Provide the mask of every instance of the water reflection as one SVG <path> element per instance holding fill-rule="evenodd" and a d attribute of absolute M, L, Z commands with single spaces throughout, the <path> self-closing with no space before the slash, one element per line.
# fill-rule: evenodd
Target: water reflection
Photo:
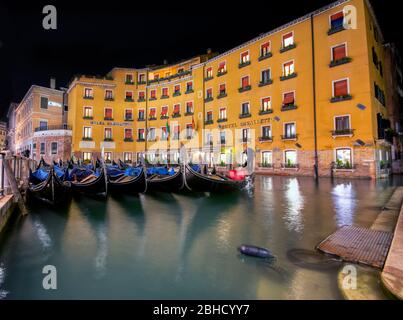
<path fill-rule="evenodd" d="M 0 300 L 6 298 L 8 291 L 2 289 L 3 283 L 4 285 L 5 277 L 5 269 L 3 263 L 1 263 L 0 266 Z"/>
<path fill-rule="evenodd" d="M 331 193 L 334 205 L 335 213 L 336 211 L 336 216 L 337 226 L 340 227 L 346 225 L 353 225 L 353 218 L 357 203 L 356 198 L 356 192 L 351 182 L 346 182 L 335 185 Z"/>
<path fill-rule="evenodd" d="M 299 181 L 295 178 L 290 178 L 285 183 L 285 196 L 286 202 L 284 205 L 285 207 L 284 218 L 286 221 L 286 225 L 288 230 L 298 232 L 296 233 L 301 233 L 304 227 L 302 214 L 301 212 L 304 207 L 304 198 L 300 190 Z"/>

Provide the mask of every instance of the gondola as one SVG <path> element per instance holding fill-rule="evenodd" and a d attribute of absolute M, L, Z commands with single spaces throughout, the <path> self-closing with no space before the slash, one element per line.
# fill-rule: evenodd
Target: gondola
<path fill-rule="evenodd" d="M 28 189 L 28 197 L 31 199 L 35 199 L 53 206 L 68 201 L 70 194 L 71 183 L 67 181 L 63 181 L 63 176 L 58 175 L 52 166 L 49 170 L 37 169 L 41 171 L 39 176 L 39 172 L 34 173 L 30 172 L 30 181 Z"/>
<path fill-rule="evenodd" d="M 189 164 L 186 164 L 184 170 L 184 180 L 186 188 L 191 191 L 196 192 L 224 192 L 240 190 L 244 188 L 247 184 L 247 179 L 238 180 L 234 180 L 219 174 L 206 174 L 199 172 Z M 202 168 L 199 166 L 200 170 Z"/>
<path fill-rule="evenodd" d="M 146 172 L 144 167 L 139 168 L 128 168 L 121 173 L 116 175 L 107 175 L 108 179 L 108 188 L 111 193 L 123 193 L 121 192 L 133 194 L 143 193 L 147 190 L 147 185 Z"/>
<path fill-rule="evenodd" d="M 178 192 L 184 189 L 184 184 L 183 171 L 180 166 L 175 168 L 172 167 L 169 171 L 166 168 L 166 172 L 158 172 L 158 170 L 154 173 L 148 174 L 147 179 L 147 191 L 153 192 L 157 191 L 162 192 Z"/>
<path fill-rule="evenodd" d="M 107 197 L 108 188 L 107 185 L 108 185 L 107 176 L 106 178 L 104 170 L 105 169 L 101 168 L 96 171 L 89 170 L 91 173 L 84 178 L 76 181 L 71 181 L 71 188 L 74 193 L 80 193 L 88 195 L 99 196 Z M 70 176 L 70 179 L 74 178 Z"/>

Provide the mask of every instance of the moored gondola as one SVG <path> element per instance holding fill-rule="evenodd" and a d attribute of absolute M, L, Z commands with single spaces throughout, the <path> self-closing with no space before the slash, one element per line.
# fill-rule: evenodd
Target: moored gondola
<path fill-rule="evenodd" d="M 177 192 L 181 191 L 184 187 L 184 183 L 183 172 L 182 168 L 180 166 L 176 167 L 173 167 L 168 170 L 166 167 L 158 168 L 151 168 L 148 170 L 147 181 L 147 190 L 152 192 L 156 191 L 163 192 Z"/>
<path fill-rule="evenodd" d="M 89 170 L 87 169 L 88 173 L 83 177 L 78 179 L 76 174 L 70 173 L 71 186 L 73 193 L 80 193 L 88 195 L 99 196 L 106 197 L 108 189 L 107 185 L 108 183 L 107 178 L 105 174 L 105 170 L 102 168 L 100 168 L 95 171 Z"/>
<path fill-rule="evenodd" d="M 224 192 L 240 190 L 244 188 L 247 184 L 247 180 L 243 179 L 237 180 L 217 174 L 206 174 L 202 173 L 202 166 L 192 166 L 187 163 L 184 167 L 184 179 L 186 188 L 191 191 L 196 192 Z"/>
<path fill-rule="evenodd" d="M 112 192 L 118 193 L 122 192 L 131 194 L 142 193 L 146 191 L 147 187 L 146 172 L 144 167 L 134 168 L 135 167 L 130 167 L 126 169 L 121 173 L 116 175 L 112 175 L 108 174 L 108 187 L 111 193 Z"/>
<path fill-rule="evenodd" d="M 59 204 L 65 202 L 69 199 L 71 186 L 70 182 L 66 181 L 62 181 L 63 176 L 52 167 L 48 170 L 40 168 L 35 172 L 30 174 L 30 183 L 28 189 L 28 195 L 29 199 L 34 199 L 48 204 L 53 205 Z"/>

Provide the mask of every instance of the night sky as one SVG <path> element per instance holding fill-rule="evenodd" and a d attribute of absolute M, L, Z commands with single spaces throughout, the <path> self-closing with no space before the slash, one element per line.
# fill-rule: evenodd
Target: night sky
<path fill-rule="evenodd" d="M 142 67 L 153 64 L 162 64 L 164 59 L 170 63 L 204 53 L 209 47 L 215 52 L 223 52 L 292 20 L 332 2 L 328 0 L 284 1 L 246 1 L 244 7 L 236 1 L 225 3 L 214 1 L 188 1 L 183 3 L 176 1 L 159 2 L 138 0 L 132 1 L 130 6 L 125 2 L 114 1 L 80 2 L 69 1 L 63 4 L 51 2 L 34 3 L 22 2 L 0 3 L 0 119 L 4 117 L 10 102 L 19 102 L 32 84 L 48 86 L 50 76 L 56 77 L 58 86 L 66 86 L 72 77 L 76 74 L 104 75 L 114 67 Z M 395 42 L 402 48 L 402 37 L 396 33 L 400 14 L 394 5 L 385 6 L 385 0 L 371 0 L 387 41 Z M 42 29 L 42 8 L 47 4 L 55 4 L 58 14 L 58 30 L 48 30 Z"/>

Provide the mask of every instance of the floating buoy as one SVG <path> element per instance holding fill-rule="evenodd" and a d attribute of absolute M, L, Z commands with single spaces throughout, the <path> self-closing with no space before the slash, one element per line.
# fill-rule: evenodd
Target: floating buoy
<path fill-rule="evenodd" d="M 248 245 L 241 245 L 238 249 L 239 252 L 245 255 L 261 258 L 274 258 L 274 256 L 268 249 L 262 248 L 256 246 Z"/>

